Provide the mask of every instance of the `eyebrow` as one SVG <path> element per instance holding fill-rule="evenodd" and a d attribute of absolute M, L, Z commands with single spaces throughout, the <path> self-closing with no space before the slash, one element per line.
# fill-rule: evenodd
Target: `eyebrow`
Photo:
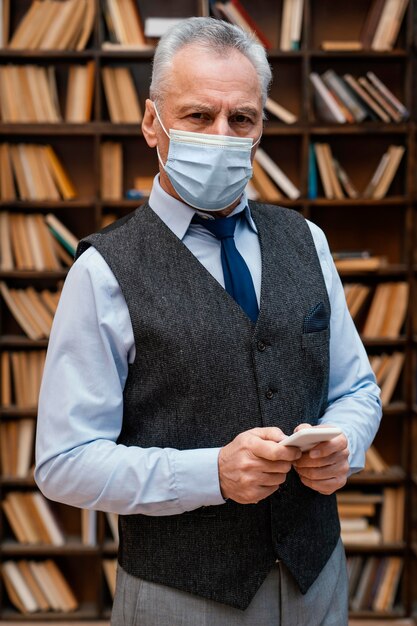
<path fill-rule="evenodd" d="M 212 114 L 216 112 L 216 108 L 202 103 L 191 103 L 183 106 L 179 109 L 179 114 L 183 114 L 188 112 L 191 110 L 194 112 Z M 256 116 L 262 113 L 254 107 L 249 105 L 245 105 L 240 107 L 236 107 L 228 112 L 228 115 L 231 116 L 239 114 L 245 114 L 251 116 Z"/>

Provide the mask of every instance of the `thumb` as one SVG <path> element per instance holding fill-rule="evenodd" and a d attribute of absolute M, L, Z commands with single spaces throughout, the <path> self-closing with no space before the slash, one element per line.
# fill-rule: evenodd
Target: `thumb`
<path fill-rule="evenodd" d="M 286 436 L 281 429 L 277 427 L 259 427 L 251 430 L 252 433 L 262 439 L 277 442 L 281 441 Z"/>
<path fill-rule="evenodd" d="M 307 428 L 311 428 L 312 426 L 311 424 L 307 423 L 300 423 L 294 430 L 294 432 L 298 432 L 299 431 Z"/>

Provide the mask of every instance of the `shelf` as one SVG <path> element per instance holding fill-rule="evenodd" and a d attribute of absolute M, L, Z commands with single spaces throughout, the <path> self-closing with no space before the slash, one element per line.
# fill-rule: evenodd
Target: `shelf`
<path fill-rule="evenodd" d="M 333 250 L 369 250 L 394 262 L 371 272 L 339 272 L 344 281 L 361 281 L 373 287 L 384 280 L 406 280 L 410 283 L 417 278 L 417 256 L 410 260 L 417 237 L 417 134 L 415 92 L 417 57 L 410 33 L 416 16 L 417 0 L 409 0 L 412 6 L 400 35 L 397 49 L 387 52 L 370 50 L 329 52 L 318 49 L 323 34 L 329 24 L 329 39 L 349 38 L 362 20 L 365 5 L 369 8 L 373 2 L 360 0 L 334 8 L 334 0 L 309 0 L 305 6 L 301 49 L 285 52 L 275 47 L 267 53 L 276 78 L 270 96 L 297 116 L 299 121 L 290 125 L 281 122 L 270 113 L 264 127 L 262 141 L 266 151 L 301 191 L 302 196 L 295 200 L 283 198 L 278 205 L 296 210 L 323 229 Z M 131 68 L 142 109 L 147 95 L 154 49 L 102 49 L 101 43 L 106 31 L 105 18 L 97 16 L 89 49 L 80 51 L 0 49 L 0 64 L 39 64 L 45 67 L 54 66 L 61 112 L 65 110 L 70 66 L 95 62 L 94 91 L 91 121 L 85 124 L 59 123 L 0 123 L 0 143 L 23 143 L 52 144 L 78 194 L 75 200 L 41 201 L 0 201 L 0 210 L 11 213 L 55 213 L 78 238 L 99 230 L 103 217 L 122 216 L 148 202 L 148 197 L 131 200 L 124 196 L 136 177 L 157 173 L 158 163 L 155 153 L 148 148 L 139 123 L 111 124 L 101 73 L 103 67 L 118 66 Z M 0 599 L 0 620 L 6 626 L 21 622 L 33 626 L 48 622 L 50 626 L 110 626 L 110 595 L 102 568 L 103 559 L 116 558 L 118 548 L 103 512 L 97 515 L 97 545 L 85 547 L 80 540 L 81 514 L 76 508 L 54 503 L 52 508 L 71 540 L 63 546 L 23 545 L 12 539 L 12 530 L 1 513 L 0 560 L 53 558 L 64 567 L 68 582 L 81 602 L 79 610 L 71 614 L 52 612 L 21 615 L 9 602 L 4 587 Z M 392 467 L 383 473 L 362 472 L 349 477 L 348 487 L 366 492 L 382 492 L 385 487 L 404 487 L 417 498 L 417 473 L 410 472 L 410 467 L 417 467 L 408 438 L 417 419 L 417 405 L 409 406 L 415 387 L 417 333 L 410 339 L 410 332 L 395 339 L 376 338 L 363 341 L 370 354 L 402 350 L 407 358 L 399 385 L 392 397 L 408 399 L 394 402 L 383 408 L 383 427 L 375 442 L 381 455 L 405 467 Z M 370 69 L 381 77 L 411 112 L 411 119 L 399 123 L 370 121 L 360 124 L 329 124 L 316 117 L 309 71 L 324 72 L 326 68 L 358 75 Z M 406 144 L 407 150 L 387 195 L 383 199 L 362 198 L 342 200 L 306 197 L 309 177 L 309 145 L 327 140 L 356 188 L 363 192 L 385 150 L 392 143 Z M 410 610 L 413 596 L 411 567 L 412 557 L 417 558 L 417 543 L 412 544 L 411 531 L 404 541 L 382 545 L 350 545 L 346 552 L 366 556 L 400 556 L 406 561 L 400 595 L 403 605 L 385 614 L 363 611 L 351 614 L 350 626 L 411 625 Z M 102 172 L 101 147 L 106 141 L 121 143 L 123 156 L 121 189 L 123 196 L 118 201 L 101 198 Z M 0 335 L 0 351 L 47 349 L 48 339 L 33 341 L 25 336 L 7 308 L 2 304 L 4 335 Z M 245 0 L 245 6 L 276 47 L 280 39 L 282 0 L 276 5 Z M 68 269 L 56 271 L 0 271 L 0 279 L 16 286 L 53 287 L 67 277 Z M 33 475 L 22 478 L 0 476 L 0 493 L 37 489 Z M 1 406 L 0 422 L 37 417 L 37 407 Z M 167 14 L 188 14 L 199 10 L 203 3 L 196 1 L 173 3 Z M 30 4 L 28 0 L 11 1 L 12 31 Z M 147 1 L 144 14 L 159 15 L 166 5 Z M 404 521 L 406 530 L 411 526 L 411 516 Z M 346 6 L 346 25 L 340 16 Z M 95 0 L 95 6 L 101 10 L 103 3 Z M 362 319 L 358 318 L 358 328 L 363 328 Z"/>
<path fill-rule="evenodd" d="M 20 270 L 0 271 L 0 280 L 20 279 L 33 281 L 42 280 L 63 280 L 67 275 L 68 271 L 67 269 L 63 269 L 58 271 L 44 271 L 24 270 Z"/>
<path fill-rule="evenodd" d="M 0 349 L 11 348 L 15 349 L 26 348 L 47 348 L 48 340 L 46 339 L 37 340 L 33 340 L 23 336 L 19 335 L 4 335 L 0 337 Z"/>
<path fill-rule="evenodd" d="M 86 556 L 97 555 L 99 552 L 99 546 L 84 546 L 81 542 L 71 541 L 62 546 L 53 546 L 45 544 L 39 544 L 35 545 L 29 544 L 20 544 L 16 542 L 8 541 L 1 544 L 1 550 L 2 554 L 8 557 L 21 558 L 25 557 L 30 558 L 41 556 L 47 558 L 61 556 Z"/>
<path fill-rule="evenodd" d="M 14 406 L 0 406 L 0 418 L 3 417 L 17 418 L 24 417 L 31 417 L 35 418 L 37 414 L 37 408 L 32 407 L 28 407 L 27 409 Z"/>
<path fill-rule="evenodd" d="M 363 471 L 349 477 L 348 481 L 348 485 L 354 485 L 358 486 L 363 485 L 401 485 L 405 483 L 406 479 L 406 473 L 401 467 L 394 467 L 382 473 L 375 473 Z"/>

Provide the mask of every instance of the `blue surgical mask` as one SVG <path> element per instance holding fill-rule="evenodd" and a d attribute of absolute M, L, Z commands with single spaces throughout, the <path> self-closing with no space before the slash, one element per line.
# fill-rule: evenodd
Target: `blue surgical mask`
<path fill-rule="evenodd" d="M 251 138 L 246 138 L 200 133 L 170 129 L 168 134 L 161 120 L 154 103 L 156 115 L 164 131 L 170 140 L 167 159 L 164 165 L 157 148 L 158 158 L 168 177 L 173 187 L 183 201 L 195 208 L 207 211 L 219 211 L 226 208 L 235 202 L 241 195 L 247 183 L 252 176 L 251 152 L 253 147 L 260 141 L 260 136 L 255 143 Z"/>

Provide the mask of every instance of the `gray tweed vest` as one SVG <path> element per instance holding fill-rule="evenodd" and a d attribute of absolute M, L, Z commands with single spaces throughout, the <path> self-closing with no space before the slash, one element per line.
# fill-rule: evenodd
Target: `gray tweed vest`
<path fill-rule="evenodd" d="M 315 424 L 324 411 L 327 403 L 329 364 L 329 329 L 306 333 L 305 321 L 319 302 L 329 320 L 331 307 L 309 226 L 295 211 L 251 202 L 251 210 L 258 229 L 262 253 L 262 281 L 260 315 L 254 326 L 237 304 L 147 205 L 79 244 L 78 255 L 91 245 L 98 249 L 117 278 L 128 305 L 137 349 L 136 360 L 130 367 L 124 391 L 124 423 L 118 441 L 126 445 L 152 446 L 191 449 L 223 446 L 241 432 L 254 427 L 277 425 L 289 435 L 300 421 Z M 304 594 L 323 568 L 336 545 L 340 532 L 335 497 L 322 495 L 303 486 L 293 470 L 277 493 L 256 505 L 240 505 L 232 501 L 176 515 L 159 517 L 140 515 L 120 516 L 119 563 L 130 575 L 182 589 L 244 610 L 279 557 L 289 569 Z"/>

